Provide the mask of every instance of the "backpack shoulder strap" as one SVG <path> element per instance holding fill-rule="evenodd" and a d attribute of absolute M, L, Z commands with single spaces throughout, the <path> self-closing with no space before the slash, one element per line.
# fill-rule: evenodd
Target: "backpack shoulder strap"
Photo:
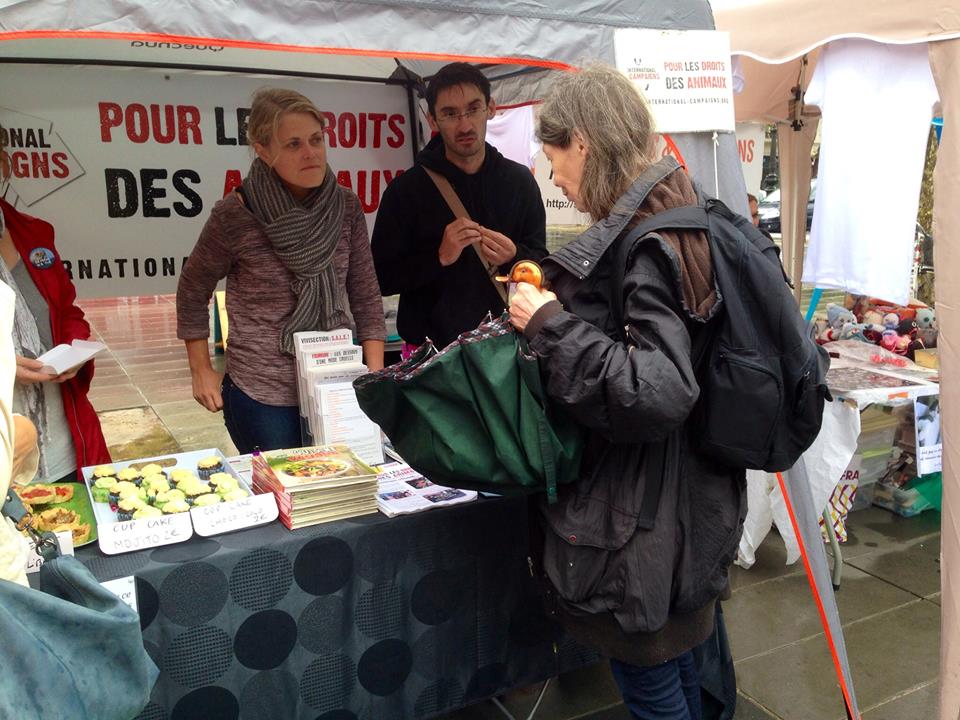
<path fill-rule="evenodd" d="M 615 254 L 613 262 L 610 286 L 610 310 L 615 320 L 617 329 L 622 339 L 627 340 L 623 308 L 623 285 L 629 261 L 635 247 L 640 240 L 651 233 L 661 230 L 700 230 L 709 232 L 709 223 L 705 207 L 690 205 L 666 210 L 643 220 L 614 242 Z"/>

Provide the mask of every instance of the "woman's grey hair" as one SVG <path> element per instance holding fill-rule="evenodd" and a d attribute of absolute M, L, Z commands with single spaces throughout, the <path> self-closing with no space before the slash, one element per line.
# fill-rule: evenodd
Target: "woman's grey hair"
<path fill-rule="evenodd" d="M 280 120 L 284 114 L 302 112 L 314 116 L 323 128 L 325 124 L 323 115 L 307 97 L 296 91 L 284 88 L 260 88 L 253 96 L 247 128 L 248 141 L 251 146 L 257 143 L 267 147 L 276 135 Z"/>
<path fill-rule="evenodd" d="M 613 67 L 593 64 L 579 71 L 565 74 L 554 81 L 540 109 L 536 133 L 542 143 L 566 148 L 580 136 L 586 141 L 587 153 L 579 192 L 581 203 L 594 220 L 606 217 L 618 199 L 644 170 L 654 162 L 654 120 L 646 101 L 631 81 Z"/>

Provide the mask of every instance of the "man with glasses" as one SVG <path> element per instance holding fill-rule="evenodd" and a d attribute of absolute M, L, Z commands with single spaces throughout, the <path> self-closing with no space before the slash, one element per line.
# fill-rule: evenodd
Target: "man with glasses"
<path fill-rule="evenodd" d="M 487 121 L 496 113 L 488 79 L 477 68 L 465 63 L 451 63 L 434 75 L 427 87 L 428 122 L 435 135 L 417 157 L 415 166 L 392 181 L 383 194 L 371 240 L 374 262 L 383 295 L 400 294 L 397 323 L 399 333 L 407 345 L 416 346 L 428 339 L 441 348 L 465 331 L 475 328 L 490 311 L 497 316 L 506 305 L 490 274 L 506 274 L 514 262 L 524 259 L 541 260 L 545 255 L 545 212 L 539 189 L 529 169 L 502 156 L 493 146 L 485 142 Z M 456 195 L 450 203 L 442 192 L 451 192 Z M 453 209 L 458 199 L 464 211 Z"/>

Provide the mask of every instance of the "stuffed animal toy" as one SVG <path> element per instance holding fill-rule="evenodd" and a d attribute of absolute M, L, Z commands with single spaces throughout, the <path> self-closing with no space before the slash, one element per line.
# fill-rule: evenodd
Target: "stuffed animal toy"
<path fill-rule="evenodd" d="M 863 323 L 863 334 L 865 338 L 868 341 L 875 344 L 879 344 L 883 333 L 885 329 L 883 325 Z"/>
<path fill-rule="evenodd" d="M 938 333 L 935 312 L 932 308 L 921 308 L 917 310 L 916 319 L 916 323 L 918 327 L 918 337 L 923 343 L 924 347 L 931 348 L 936 347 Z"/>
<path fill-rule="evenodd" d="M 829 303 L 827 306 L 827 318 L 829 327 L 834 329 L 840 332 L 845 324 L 857 322 L 856 316 L 849 310 L 835 303 Z"/>
<path fill-rule="evenodd" d="M 896 328 L 897 332 L 901 336 L 908 336 L 911 340 L 917 337 L 918 331 L 918 325 L 914 319 L 902 319 Z"/>
<path fill-rule="evenodd" d="M 915 321 L 920 330 L 929 329 L 937 329 L 935 311 L 931 308 L 921 308 L 917 310 Z"/>
<path fill-rule="evenodd" d="M 824 344 L 835 341 L 840 339 L 841 330 L 826 326 L 817 336 L 817 342 L 820 344 Z"/>
<path fill-rule="evenodd" d="M 900 355 L 908 355 L 913 341 L 909 335 L 899 335 L 896 339 L 895 347 L 893 348 L 893 352 Z"/>
<path fill-rule="evenodd" d="M 897 346 L 899 337 L 894 329 L 887 329 L 883 331 L 879 345 L 889 351 L 893 352 Z"/>
<path fill-rule="evenodd" d="M 895 331 L 900 322 L 900 318 L 895 312 L 890 312 L 883 316 L 883 325 L 886 329 Z"/>
<path fill-rule="evenodd" d="M 846 323 L 841 331 L 839 339 L 842 340 L 853 340 L 868 343 L 872 342 L 865 337 L 864 332 L 865 325 L 858 323 Z"/>

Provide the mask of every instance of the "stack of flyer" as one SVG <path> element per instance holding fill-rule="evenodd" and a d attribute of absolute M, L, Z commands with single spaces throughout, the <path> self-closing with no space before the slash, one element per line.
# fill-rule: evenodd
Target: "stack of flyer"
<path fill-rule="evenodd" d="M 402 514 L 418 512 L 441 506 L 474 501 L 477 497 L 477 492 L 473 491 L 446 487 L 434 484 L 404 462 L 392 462 L 381 466 L 381 472 L 378 478 L 377 503 L 381 512 L 390 517 Z"/>
<path fill-rule="evenodd" d="M 290 529 L 376 512 L 378 508 L 376 499 L 377 485 L 376 472 L 345 445 L 332 445 L 266 452 L 252 457 L 252 476 L 255 492 L 272 492 L 279 508 L 281 522 Z"/>
<path fill-rule="evenodd" d="M 351 447 L 362 460 L 370 464 L 378 464 L 384 461 L 380 429 L 360 409 L 352 383 L 354 379 L 366 373 L 368 369 L 362 363 L 362 349 L 353 344 L 352 332 L 349 328 L 330 331 L 301 332 L 294 334 L 301 416 L 305 445 L 324 445 L 345 444 Z"/>

